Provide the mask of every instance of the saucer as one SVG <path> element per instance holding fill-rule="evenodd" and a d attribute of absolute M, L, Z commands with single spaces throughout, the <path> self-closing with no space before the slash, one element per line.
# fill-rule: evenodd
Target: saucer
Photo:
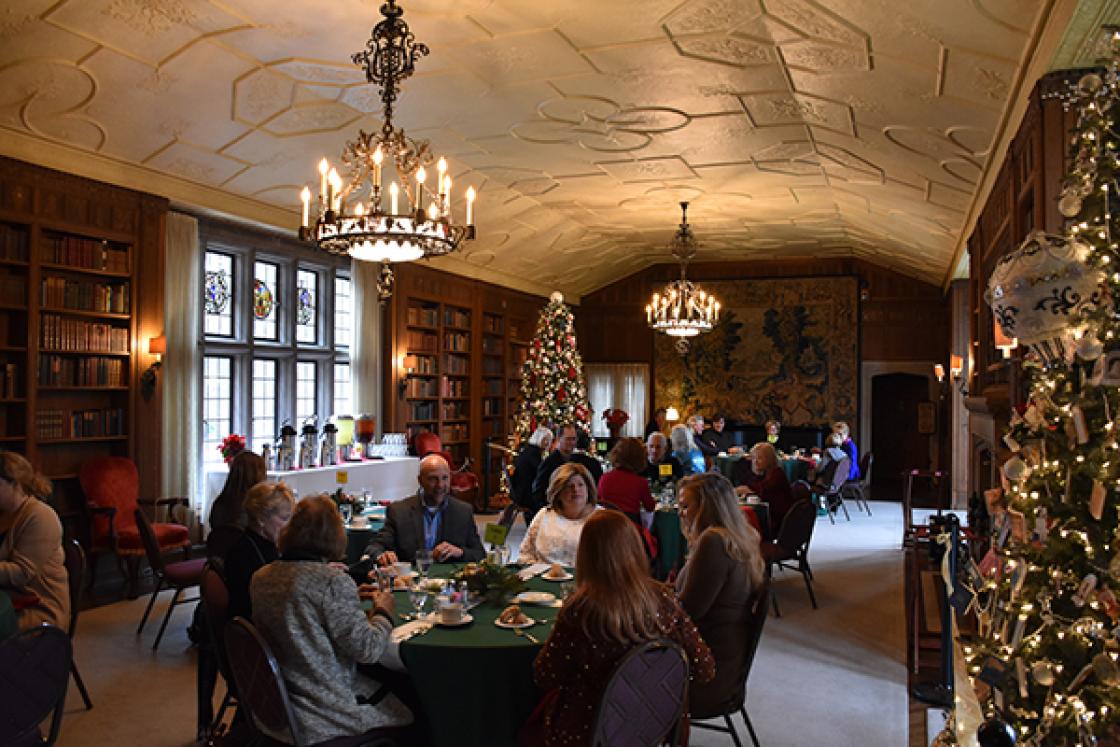
<path fill-rule="evenodd" d="M 540 578 L 546 581 L 557 582 L 562 582 L 572 580 L 575 576 L 570 573 L 566 572 L 561 576 L 551 576 L 546 573 L 541 575 Z"/>
<path fill-rule="evenodd" d="M 517 595 L 515 599 L 520 603 L 540 605 L 548 605 L 556 600 L 555 595 L 549 592 L 531 591 L 525 591 Z"/>
<path fill-rule="evenodd" d="M 424 622 L 443 627 L 461 627 L 471 623 L 474 619 L 472 615 L 465 612 L 459 622 L 453 623 L 446 623 L 442 621 L 439 612 L 432 612 L 422 619 Z"/>
<path fill-rule="evenodd" d="M 520 623 L 504 623 L 496 619 L 494 623 L 497 627 L 508 629 L 522 629 L 530 627 L 536 624 L 536 621 L 531 618 L 527 618 L 526 622 Z"/>

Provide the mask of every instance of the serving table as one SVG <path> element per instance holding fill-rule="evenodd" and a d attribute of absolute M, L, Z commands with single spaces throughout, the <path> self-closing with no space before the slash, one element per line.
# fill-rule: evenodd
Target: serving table
<path fill-rule="evenodd" d="M 416 493 L 418 486 L 419 460 L 415 457 L 385 457 L 381 459 L 345 463 L 337 465 L 281 472 L 271 471 L 266 474 L 269 480 L 283 480 L 301 497 L 325 492 L 332 493 L 340 487 L 347 492 L 369 491 L 373 500 L 399 500 Z M 207 509 L 224 486 L 228 471 L 224 464 L 207 471 L 206 480 Z"/>
<path fill-rule="evenodd" d="M 428 632 L 401 642 L 400 657 L 411 676 L 430 723 L 434 744 L 438 747 L 496 747 L 515 745 L 517 732 L 538 703 L 541 693 L 532 681 L 533 662 L 552 629 L 559 607 L 523 605 L 521 610 L 538 623 L 526 629 L 539 643 L 493 624 L 505 607 L 484 602 L 469 611 L 474 621 L 460 627 L 435 626 Z M 551 592 L 559 597 L 561 584 L 535 577 L 527 582 L 527 590 Z M 394 592 L 399 624 L 411 609 L 407 591 Z M 429 571 L 429 578 L 447 578 L 463 564 L 434 564 Z"/>

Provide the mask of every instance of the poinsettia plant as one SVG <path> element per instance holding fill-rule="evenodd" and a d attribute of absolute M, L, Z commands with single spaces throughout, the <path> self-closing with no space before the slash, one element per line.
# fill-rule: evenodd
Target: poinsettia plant
<path fill-rule="evenodd" d="M 609 408 L 603 412 L 602 419 L 607 422 L 608 427 L 615 428 L 620 428 L 628 422 L 629 418 L 628 413 L 623 410 L 616 408 Z"/>
<path fill-rule="evenodd" d="M 218 448 L 222 455 L 226 464 L 230 463 L 235 456 L 246 448 L 246 441 L 245 437 L 239 434 L 233 433 L 224 438 Z"/>

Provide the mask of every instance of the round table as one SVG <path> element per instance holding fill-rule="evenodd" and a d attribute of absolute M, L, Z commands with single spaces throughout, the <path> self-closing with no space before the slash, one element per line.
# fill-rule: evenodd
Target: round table
<path fill-rule="evenodd" d="M 808 480 L 810 460 L 792 457 L 779 460 L 783 470 L 786 474 L 788 480 L 791 484 L 798 480 Z M 746 455 L 727 455 L 725 456 L 717 456 L 715 460 L 715 468 L 731 481 L 733 474 L 736 463 Z"/>
<path fill-rule="evenodd" d="M 483 603 L 469 611 L 474 621 L 462 627 L 447 628 L 436 626 L 429 632 L 400 643 L 400 656 L 412 679 L 428 717 L 435 746 L 483 746 L 515 745 L 517 732 L 535 707 L 541 694 L 532 679 L 534 659 L 548 636 L 560 608 L 523 605 L 524 613 L 539 622 L 525 631 L 541 642 L 537 643 L 493 624 L 505 606 Z M 560 584 L 535 577 L 526 583 L 529 590 L 559 593 Z M 447 578 L 462 564 L 433 564 L 428 575 L 433 578 Z M 399 615 L 412 611 L 407 592 L 394 592 Z"/>

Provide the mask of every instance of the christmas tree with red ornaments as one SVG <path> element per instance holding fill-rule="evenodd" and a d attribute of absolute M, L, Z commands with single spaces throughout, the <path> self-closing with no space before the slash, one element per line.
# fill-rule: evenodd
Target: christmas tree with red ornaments
<path fill-rule="evenodd" d="M 525 440 L 540 426 L 552 428 L 571 423 L 590 433 L 590 410 L 584 378 L 582 360 L 577 348 L 571 309 L 565 304 L 561 293 L 553 293 L 548 303 L 541 312 L 527 358 L 522 370 L 521 395 L 513 427 L 519 439 Z"/>

